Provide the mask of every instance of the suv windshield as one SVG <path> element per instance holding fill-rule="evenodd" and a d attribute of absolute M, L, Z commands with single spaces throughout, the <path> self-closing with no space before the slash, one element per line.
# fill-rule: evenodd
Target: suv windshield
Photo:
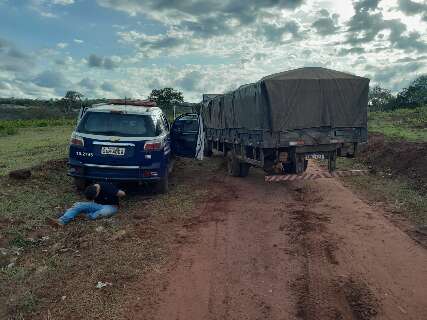
<path fill-rule="evenodd" d="M 81 133 L 105 135 L 143 137 L 152 137 L 156 136 L 156 132 L 152 117 L 147 115 L 125 114 L 117 113 L 95 112 L 87 112 L 86 114 L 80 122 L 78 126 L 77 131 Z"/>

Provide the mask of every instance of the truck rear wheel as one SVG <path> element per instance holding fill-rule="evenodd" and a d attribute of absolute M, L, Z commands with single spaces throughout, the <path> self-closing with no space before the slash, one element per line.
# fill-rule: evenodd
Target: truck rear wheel
<path fill-rule="evenodd" d="M 228 153 L 227 151 L 227 166 L 228 174 L 231 176 L 236 177 L 240 176 L 240 163 L 238 159 L 235 156 L 233 152 L 229 151 Z"/>
<path fill-rule="evenodd" d="M 212 142 L 207 140 L 205 140 L 204 151 L 204 156 L 209 157 L 211 157 L 213 155 L 212 146 Z"/>
<path fill-rule="evenodd" d="M 227 154 L 227 166 L 228 172 L 230 176 L 239 177 L 245 177 L 248 175 L 250 166 L 249 164 L 242 162 L 238 159 L 235 156 L 233 152 L 229 151 Z"/>
<path fill-rule="evenodd" d="M 240 177 L 246 177 L 249 173 L 250 165 L 246 163 L 240 163 Z"/>

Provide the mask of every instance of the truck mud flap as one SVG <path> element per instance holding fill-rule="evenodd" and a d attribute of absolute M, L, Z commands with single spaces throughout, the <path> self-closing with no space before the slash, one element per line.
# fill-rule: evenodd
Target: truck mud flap
<path fill-rule="evenodd" d="M 293 181 L 302 180 L 314 180 L 324 178 L 346 177 L 351 176 L 356 176 L 365 175 L 369 174 L 369 170 L 348 170 L 344 171 L 326 172 L 307 173 L 299 174 L 271 175 L 265 176 L 265 181 L 268 182 Z"/>

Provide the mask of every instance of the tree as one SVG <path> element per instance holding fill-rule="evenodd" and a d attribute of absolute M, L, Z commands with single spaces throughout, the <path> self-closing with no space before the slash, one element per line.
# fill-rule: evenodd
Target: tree
<path fill-rule="evenodd" d="M 159 107 L 163 109 L 167 112 L 171 112 L 173 105 L 177 103 L 183 103 L 184 101 L 183 93 L 172 88 L 166 87 L 167 88 L 159 89 L 153 89 L 151 93 L 148 98 L 151 100 L 156 102 Z"/>
<path fill-rule="evenodd" d="M 64 109 L 65 113 L 70 113 L 73 107 L 74 106 L 78 103 L 82 104 L 81 103 L 81 101 L 84 95 L 76 91 L 67 91 L 63 99 L 64 105 Z"/>
<path fill-rule="evenodd" d="M 413 108 L 424 105 L 427 105 L 427 74 L 419 77 L 412 82 L 408 88 L 404 88 L 401 92 L 399 92 L 396 98 L 396 102 L 398 106 L 402 107 Z"/>
<path fill-rule="evenodd" d="M 383 88 L 378 85 L 370 89 L 369 94 L 369 109 L 372 111 L 382 111 L 390 109 L 392 109 L 392 103 L 394 99 L 394 98 L 390 90 Z"/>

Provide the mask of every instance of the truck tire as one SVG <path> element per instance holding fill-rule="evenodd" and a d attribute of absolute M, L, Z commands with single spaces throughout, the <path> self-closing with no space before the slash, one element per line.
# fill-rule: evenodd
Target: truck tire
<path fill-rule="evenodd" d="M 77 190 L 82 191 L 85 189 L 88 184 L 88 181 L 86 179 L 82 178 L 75 177 L 73 180 L 73 183 Z"/>
<path fill-rule="evenodd" d="M 212 146 L 212 142 L 210 141 L 205 140 L 204 151 L 204 156 L 209 157 L 211 157 L 213 155 Z"/>
<path fill-rule="evenodd" d="M 233 152 L 229 151 L 227 154 L 226 159 L 227 157 L 227 166 L 228 174 L 231 176 L 235 177 L 239 177 L 241 174 L 241 168 L 239 160 L 236 158 Z"/>
<path fill-rule="evenodd" d="M 246 177 L 249 173 L 250 165 L 246 163 L 240 163 L 240 177 Z"/>
<path fill-rule="evenodd" d="M 169 179 L 169 174 L 167 169 L 165 175 L 160 181 L 156 182 L 155 189 L 156 193 L 163 194 L 164 194 L 168 193 L 169 185 L 168 181 Z"/>
<path fill-rule="evenodd" d="M 296 172 L 297 172 L 295 163 L 291 163 L 285 166 L 285 173 L 296 174 Z M 304 165 L 303 172 L 305 172 L 308 166 L 308 160 L 304 160 Z"/>

